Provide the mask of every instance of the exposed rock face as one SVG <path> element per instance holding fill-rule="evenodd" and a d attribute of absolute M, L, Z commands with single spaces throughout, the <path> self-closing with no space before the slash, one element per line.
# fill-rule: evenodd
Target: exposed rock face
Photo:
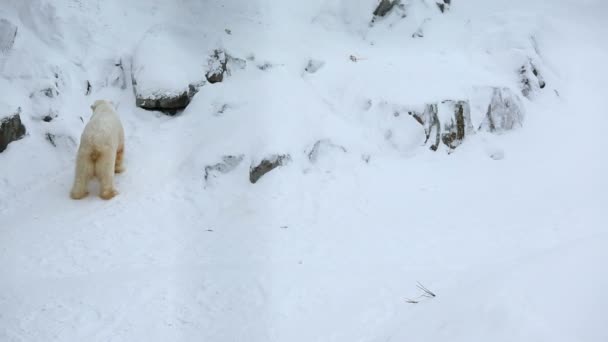
<path fill-rule="evenodd" d="M 533 97 L 533 94 L 539 90 L 545 88 L 546 84 L 541 74 L 536 66 L 531 62 L 533 61 L 529 61 L 521 66 L 519 70 L 520 78 L 521 89 L 522 93 L 525 97 L 529 98 Z"/>
<path fill-rule="evenodd" d="M 381 0 L 376 8 L 373 13 L 374 16 L 379 17 L 383 17 L 387 15 L 394 7 L 400 3 L 400 0 Z"/>
<path fill-rule="evenodd" d="M 470 116 L 470 107 L 468 101 L 451 101 L 449 100 L 442 103 L 448 106 L 449 110 L 452 114 L 443 123 L 442 142 L 447 146 L 453 149 L 461 144 L 467 134 L 473 131 L 473 128 Z"/>
<path fill-rule="evenodd" d="M 524 119 L 524 114 L 523 105 L 518 95 L 516 94 L 508 88 L 493 88 L 493 92 L 491 100 L 487 110 L 486 116 L 479 128 L 485 130 L 492 132 L 501 132 L 511 130 L 521 126 Z"/>
<path fill-rule="evenodd" d="M 20 109 L 18 109 L 16 113 L 0 120 L 0 152 L 2 152 L 7 148 L 8 144 L 14 141 L 21 139 L 26 133 L 26 127 L 22 124 L 20 116 Z"/>
<path fill-rule="evenodd" d="M 0 18 L 0 53 L 5 53 L 9 51 L 13 47 L 18 31 L 18 27 L 9 21 L 3 18 Z"/>
<path fill-rule="evenodd" d="M 249 178 L 251 183 L 254 184 L 263 176 L 267 173 L 280 166 L 284 165 L 292 159 L 289 155 L 274 155 L 264 159 L 257 165 L 250 168 L 250 176 Z"/>
<path fill-rule="evenodd" d="M 423 113 L 412 111 L 408 113 L 424 127 L 426 137 L 425 144 L 430 141 L 431 144 L 430 149 L 434 151 L 438 150 L 440 142 L 452 149 L 460 145 L 467 135 L 474 131 L 470 116 L 470 107 L 468 101 L 461 101 L 445 100 L 438 104 L 427 104 Z"/>

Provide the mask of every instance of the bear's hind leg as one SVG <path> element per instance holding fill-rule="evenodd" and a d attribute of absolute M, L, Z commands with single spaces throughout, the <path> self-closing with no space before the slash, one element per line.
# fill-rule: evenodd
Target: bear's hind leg
<path fill-rule="evenodd" d="M 95 165 L 95 173 L 100 182 L 101 186 L 101 190 L 100 195 L 101 198 L 107 200 L 112 198 L 118 194 L 117 190 L 114 187 L 114 169 L 116 158 L 116 154 L 112 152 L 108 151 L 104 151 L 100 156 Z"/>
<path fill-rule="evenodd" d="M 94 163 L 91 159 L 91 156 L 86 153 L 78 153 L 77 158 L 76 165 L 75 178 L 73 186 L 70 195 L 72 199 L 82 199 L 88 195 L 87 186 L 88 188 L 88 181 L 93 177 L 94 173 Z"/>
<path fill-rule="evenodd" d="M 120 146 L 116 154 L 115 168 L 114 169 L 115 173 L 120 173 L 124 172 L 125 169 L 123 165 L 124 147 L 125 146 Z"/>

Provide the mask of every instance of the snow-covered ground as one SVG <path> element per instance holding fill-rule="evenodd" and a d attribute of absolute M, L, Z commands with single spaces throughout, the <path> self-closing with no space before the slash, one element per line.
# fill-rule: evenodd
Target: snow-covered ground
<path fill-rule="evenodd" d="M 608 5 L 604 0 L 514 1 L 457 0 L 442 14 L 432 0 L 412 0 L 369 26 L 376 0 L 247 1 L 239 0 L 96 0 L 0 0 L 0 16 L 19 27 L 12 50 L 0 53 L 0 108 L 6 111 L 19 107 L 29 134 L 0 153 L 0 341 L 578 341 L 607 341 L 608 273 L 608 200 L 607 112 Z M 526 113 L 522 127 L 499 135 L 478 130 L 454 150 L 429 151 L 422 128 L 406 111 L 443 100 L 469 100 L 473 127 L 479 128 L 487 108 L 489 87 L 505 87 L 521 94 L 518 68 L 532 58 L 547 84 L 521 100 Z M 91 113 L 89 106 L 101 97 L 115 102 L 126 132 L 126 172 L 116 177 L 119 196 L 105 202 L 93 193 L 79 202 L 69 199 L 79 136 Z M 246 62 L 245 68 L 233 66 L 223 82 L 203 85 L 185 110 L 173 117 L 135 107 L 130 67 L 136 52 L 155 53 L 156 65 L 179 63 L 145 73 L 151 81 L 171 84 L 198 79 L 187 70 L 204 70 L 208 56 L 195 57 L 215 46 Z M 290 162 L 250 184 L 249 167 L 272 154 L 290 154 Z M 165 39 L 166 45 L 141 49 L 142 38 L 157 27 L 168 27 L 179 39 Z M 244 156 L 232 172 L 204 174 L 206 167 L 220 162 L 225 155 Z M 319 140 L 326 142 L 311 161 L 309 154 Z M 423 296 L 419 283 L 437 296 Z M 411 37 L 421 28 L 423 37 Z"/>

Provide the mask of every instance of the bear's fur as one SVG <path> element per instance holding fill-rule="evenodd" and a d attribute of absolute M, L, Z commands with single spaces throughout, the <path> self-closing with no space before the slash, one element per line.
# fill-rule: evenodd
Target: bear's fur
<path fill-rule="evenodd" d="M 80 199 L 88 196 L 88 181 L 96 177 L 101 184 L 100 197 L 104 199 L 110 199 L 118 194 L 114 186 L 114 174 L 123 172 L 124 168 L 122 164 L 124 152 L 124 131 L 119 118 L 111 102 L 103 100 L 96 100 L 91 107 L 93 113 L 81 136 L 76 162 L 76 168 L 74 184 L 70 194 L 72 199 Z"/>

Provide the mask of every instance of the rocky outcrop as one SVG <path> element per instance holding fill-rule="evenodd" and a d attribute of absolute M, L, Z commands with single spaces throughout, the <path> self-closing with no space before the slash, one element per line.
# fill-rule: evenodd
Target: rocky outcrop
<path fill-rule="evenodd" d="M 222 50 L 215 50 L 213 54 L 208 61 L 208 71 L 206 75 L 207 81 L 212 84 L 215 83 L 222 82 L 225 74 L 227 70 L 227 57 L 226 53 Z"/>
<path fill-rule="evenodd" d="M 493 88 L 492 96 L 484 119 L 481 124 L 479 129 L 494 132 L 502 132 L 521 127 L 524 119 L 524 114 L 523 105 L 518 95 L 508 88 Z"/>
<path fill-rule="evenodd" d="M 530 60 L 520 67 L 519 72 L 520 77 L 521 91 L 524 96 L 528 98 L 532 98 L 535 93 L 540 89 L 545 88 L 546 84 L 540 72 L 533 62 Z"/>
<path fill-rule="evenodd" d="M 449 10 L 451 6 L 451 0 L 436 0 L 436 3 L 441 13 L 443 13 Z"/>
<path fill-rule="evenodd" d="M 453 149 L 459 146 L 468 134 L 472 133 L 474 129 L 471 121 L 470 112 L 470 107 L 468 101 L 460 101 L 447 100 L 437 103 L 427 104 L 423 112 L 410 111 L 409 114 L 424 127 L 426 139 L 425 144 L 430 143 L 430 149 L 436 151 L 441 143 Z"/>
<path fill-rule="evenodd" d="M 3 18 L 0 18 L 0 53 L 7 53 L 13 46 L 17 35 L 18 27 L 9 21 Z"/>
<path fill-rule="evenodd" d="M 284 165 L 290 161 L 291 157 L 288 155 L 274 155 L 264 159 L 258 164 L 250 167 L 250 176 L 249 178 L 251 183 L 254 184 L 263 176 L 276 168 Z"/>
<path fill-rule="evenodd" d="M 0 152 L 2 152 L 7 148 L 8 144 L 14 141 L 21 139 L 26 133 L 26 127 L 22 124 L 20 116 L 20 109 L 18 109 L 17 112 L 2 119 L 0 119 Z"/>

